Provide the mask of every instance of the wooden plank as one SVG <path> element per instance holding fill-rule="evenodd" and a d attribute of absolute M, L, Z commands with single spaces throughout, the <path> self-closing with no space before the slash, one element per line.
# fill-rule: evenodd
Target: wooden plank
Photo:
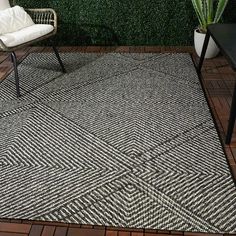
<path fill-rule="evenodd" d="M 31 226 L 32 225 L 27 224 L 15 223 L 2 223 L 1 221 L 0 226 L 0 232 L 9 232 L 24 233 L 28 234 L 30 230 Z"/>
<path fill-rule="evenodd" d="M 90 236 L 104 236 L 105 234 L 105 230 L 96 229 L 92 229 L 78 228 L 69 228 L 67 235 L 68 236 L 85 236 L 83 235 Z"/>
<path fill-rule="evenodd" d="M 43 230 L 43 225 L 32 225 L 29 235 L 30 236 L 41 236 L 41 234 Z"/>
<path fill-rule="evenodd" d="M 56 227 L 56 229 L 54 235 L 55 236 L 66 236 L 67 235 L 68 227 Z"/>
<path fill-rule="evenodd" d="M 45 225 L 47 226 L 44 226 L 41 236 L 53 236 L 56 228 L 55 226 L 51 226 Z"/>
<path fill-rule="evenodd" d="M 7 232 L 9 233 L 5 232 L 0 232 L 0 236 L 28 236 L 28 234 L 16 233 L 11 233 Z"/>

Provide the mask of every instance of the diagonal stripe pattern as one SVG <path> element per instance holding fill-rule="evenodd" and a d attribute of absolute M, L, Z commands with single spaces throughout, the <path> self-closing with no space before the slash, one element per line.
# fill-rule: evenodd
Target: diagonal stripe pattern
<path fill-rule="evenodd" d="M 68 53 L 62 54 L 68 73 L 62 74 L 54 56 L 49 53 L 29 55 L 18 68 L 21 79 L 21 89 L 23 96 L 19 99 L 15 98 L 14 75 L 10 75 L 0 85 L 0 218 L 15 218 L 125 227 L 219 233 L 229 233 L 236 232 L 236 189 L 205 98 L 190 56 L 186 54 L 121 54 L 117 53 L 99 54 Z"/>

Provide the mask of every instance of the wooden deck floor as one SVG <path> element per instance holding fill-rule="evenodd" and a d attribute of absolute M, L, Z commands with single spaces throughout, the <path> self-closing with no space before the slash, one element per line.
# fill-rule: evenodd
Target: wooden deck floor
<path fill-rule="evenodd" d="M 236 127 L 234 130 L 231 145 L 225 145 L 224 143 L 228 122 L 229 113 L 234 86 L 236 78 L 236 73 L 232 70 L 223 56 L 219 56 L 215 59 L 205 60 L 202 72 L 202 79 L 204 88 L 221 137 L 231 170 L 235 180 L 236 180 Z M 0 219 L 0 236 L 153 236 L 158 235 L 163 236 L 174 235 L 199 236 L 208 234 L 200 234 L 188 232 L 160 231 L 156 230 L 134 229 L 130 229 L 84 225 L 63 224 L 61 223 L 41 222 L 20 220 L 8 219 Z M 175 53 L 180 52 L 186 52 L 192 54 L 194 62 L 198 60 L 192 47 L 158 47 L 152 46 L 154 47 L 61 47 L 59 51 L 68 52 L 76 51 L 80 52 L 141 52 L 139 53 L 150 52 L 156 53 L 161 52 L 171 52 Z M 12 67 L 9 56 L 4 53 L 0 53 L 0 80 L 4 79 L 11 71 Z M 17 56 L 21 60 L 31 52 L 43 52 L 50 51 L 51 48 L 35 47 L 33 48 L 27 48 L 17 52 Z"/>

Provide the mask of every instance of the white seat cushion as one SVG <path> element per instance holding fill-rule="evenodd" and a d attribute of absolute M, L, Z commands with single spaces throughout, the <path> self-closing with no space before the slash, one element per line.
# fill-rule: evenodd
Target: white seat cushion
<path fill-rule="evenodd" d="M 8 8 L 10 8 L 9 0 L 0 0 L 0 10 L 4 10 Z"/>
<path fill-rule="evenodd" d="M 16 6 L 15 7 L 6 9 L 1 11 L 0 12 L 0 35 L 17 31 L 26 27 L 34 25 L 34 23 L 30 16 L 27 13 L 22 7 Z"/>
<path fill-rule="evenodd" d="M 0 38 L 7 47 L 14 47 L 25 43 L 43 36 L 46 35 L 54 30 L 54 28 L 52 25 L 44 24 L 34 24 L 34 25 L 24 28 L 18 31 L 12 33 L 8 33 L 0 36 Z"/>

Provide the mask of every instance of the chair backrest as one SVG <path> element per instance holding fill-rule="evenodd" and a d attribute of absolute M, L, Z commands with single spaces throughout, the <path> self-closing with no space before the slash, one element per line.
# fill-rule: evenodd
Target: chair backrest
<path fill-rule="evenodd" d="M 4 10 L 11 7 L 9 1 L 10 0 L 1 0 L 0 3 L 0 10 Z"/>

